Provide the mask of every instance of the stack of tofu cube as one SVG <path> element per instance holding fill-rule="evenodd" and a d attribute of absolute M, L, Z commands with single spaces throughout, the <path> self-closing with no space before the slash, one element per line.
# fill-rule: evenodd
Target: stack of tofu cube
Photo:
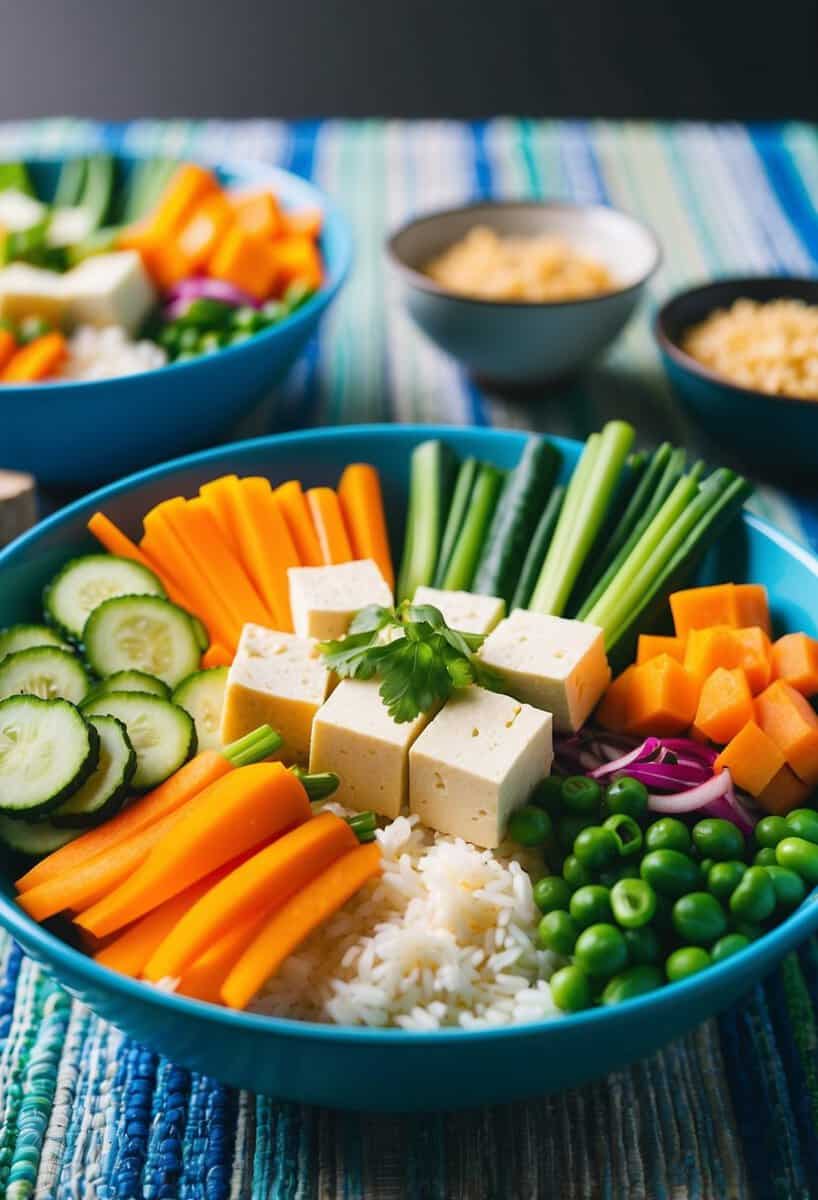
<path fill-rule="evenodd" d="M 119 251 L 92 256 L 63 274 L 22 263 L 13 263 L 0 270 L 0 316 L 15 322 L 30 316 L 41 317 L 52 325 L 69 329 L 82 325 L 102 326 L 119 325 L 131 336 L 138 331 L 157 299 L 153 285 L 137 251 Z"/>
<path fill-rule="evenodd" d="M 508 695 L 471 687 L 456 693 L 439 711 L 422 714 L 410 722 L 394 723 L 379 696 L 379 681 L 335 680 L 323 664 L 316 642 L 343 637 L 354 614 L 368 604 L 392 604 L 391 594 L 373 561 L 366 560 L 335 566 L 290 569 L 290 593 L 295 635 L 246 626 L 228 679 L 222 733 L 227 742 L 266 720 L 283 734 L 282 756 L 289 761 L 308 762 L 311 772 L 335 771 L 342 782 L 334 799 L 351 810 L 372 810 L 391 820 L 408 809 L 430 828 L 491 849 L 501 844 L 511 812 L 526 803 L 535 785 L 550 772 L 553 755 L 553 731 L 574 732 L 584 723 L 611 679 L 601 629 L 586 623 L 517 610 L 506 618 L 504 602 L 496 597 L 418 587 L 413 602 L 438 607 L 451 628 L 487 635 L 479 656 L 501 676 Z"/>

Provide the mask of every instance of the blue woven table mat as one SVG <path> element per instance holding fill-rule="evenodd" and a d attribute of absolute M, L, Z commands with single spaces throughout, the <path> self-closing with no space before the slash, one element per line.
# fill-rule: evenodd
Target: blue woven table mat
<path fill-rule="evenodd" d="M 328 1112 L 239 1093 L 184 1070 L 134 1044 L 69 998 L 7 939 L 0 938 L 0 1194 L 16 1198 L 297 1198 L 306 1197 L 551 1198 L 807 1198 L 818 1194 L 818 949 L 810 942 L 742 1003 L 653 1058 L 591 1086 L 539 1101 L 470 1113 L 401 1118 Z M 55 154 L 101 146 L 219 158 L 265 158 L 313 178 L 335 197 L 354 225 L 357 247 L 356 271 L 321 334 L 269 406 L 239 432 L 255 432 L 284 424 L 413 419 L 537 428 L 581 436 L 613 413 L 633 418 L 647 441 L 669 436 L 717 456 L 676 407 L 660 372 L 646 313 L 636 320 L 611 354 L 575 387 L 531 401 L 486 394 L 418 338 L 401 309 L 382 258 L 383 234 L 413 212 L 481 196 L 550 196 L 610 202 L 647 219 L 662 239 L 666 258 L 651 287 L 654 301 L 687 282 L 727 273 L 777 271 L 814 274 L 818 257 L 818 131 L 799 124 L 760 127 L 496 120 L 472 124 L 445 122 L 139 122 L 112 128 L 74 120 L 0 125 L 0 158 Z M 752 502 L 756 510 L 818 549 L 818 499 L 761 486 Z"/>

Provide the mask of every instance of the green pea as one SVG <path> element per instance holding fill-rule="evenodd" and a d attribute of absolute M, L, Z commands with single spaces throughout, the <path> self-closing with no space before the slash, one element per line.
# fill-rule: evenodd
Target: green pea
<path fill-rule="evenodd" d="M 562 867 L 562 871 L 563 877 L 570 886 L 576 889 L 593 883 L 594 877 L 592 873 L 572 853 L 565 858 Z"/>
<path fill-rule="evenodd" d="M 776 893 L 772 880 L 764 867 L 752 866 L 745 873 L 729 900 L 730 910 L 737 918 L 755 923 L 762 922 L 772 915 L 776 905 Z"/>
<path fill-rule="evenodd" d="M 697 889 L 700 883 L 700 868 L 690 857 L 676 850 L 664 849 L 649 852 L 642 860 L 640 870 L 641 877 L 652 886 L 657 893 L 674 898 Z"/>
<path fill-rule="evenodd" d="M 811 809 L 797 809 L 790 812 L 784 820 L 787 827 L 786 837 L 800 837 L 813 844 L 818 844 L 818 812 Z"/>
<path fill-rule="evenodd" d="M 818 883 L 818 847 L 812 842 L 801 837 L 788 837 L 779 842 L 776 848 L 776 859 L 778 865 L 794 871 L 807 883 L 813 886 Z"/>
<path fill-rule="evenodd" d="M 607 866 L 616 860 L 619 854 L 619 848 L 617 840 L 613 832 L 601 826 L 593 825 L 579 832 L 574 842 L 573 851 L 576 857 L 591 870 L 598 870 Z"/>
<path fill-rule="evenodd" d="M 648 924 L 652 919 L 656 910 L 656 895 L 651 886 L 641 879 L 623 879 L 615 884 L 610 893 L 610 904 L 617 923 L 625 928 L 635 928 Z"/>
<path fill-rule="evenodd" d="M 194 328 L 184 328 L 179 335 L 177 343 L 178 349 L 182 352 L 196 352 L 199 348 L 199 344 L 200 332 Z"/>
<path fill-rule="evenodd" d="M 561 797 L 562 777 L 551 775 L 542 779 L 535 787 L 529 798 L 529 803 L 545 810 L 554 818 L 561 809 Z"/>
<path fill-rule="evenodd" d="M 607 818 L 603 824 L 603 828 L 611 831 L 616 839 L 618 846 L 618 852 L 621 857 L 626 857 L 637 854 L 642 846 L 643 838 L 641 829 L 635 820 L 626 814 L 618 813 Z"/>
<path fill-rule="evenodd" d="M 617 1004 L 661 987 L 665 981 L 663 972 L 657 966 L 647 965 L 634 965 L 612 978 L 605 987 L 601 997 L 603 1006 Z"/>
<path fill-rule="evenodd" d="M 536 941 L 539 948 L 551 951 L 562 956 L 567 957 L 572 954 L 580 929 L 576 921 L 567 911 L 559 910 L 552 910 L 545 914 L 540 921 L 537 928 Z"/>
<path fill-rule="evenodd" d="M 757 851 L 753 858 L 753 865 L 766 867 L 777 864 L 776 851 L 774 847 L 763 847 Z"/>
<path fill-rule="evenodd" d="M 622 813 L 636 819 L 643 817 L 648 812 L 648 791 L 644 784 L 639 781 L 623 776 L 612 782 L 607 788 L 605 794 L 605 802 L 607 809 L 610 813 Z"/>
<path fill-rule="evenodd" d="M 699 862 L 700 870 L 703 877 L 707 877 L 711 868 L 714 864 L 715 860 L 710 858 L 702 858 Z"/>
<path fill-rule="evenodd" d="M 303 279 L 295 279 L 287 288 L 283 297 L 283 301 L 289 312 L 294 311 L 303 304 L 313 295 L 316 290 L 312 284 Z"/>
<path fill-rule="evenodd" d="M 252 306 L 244 305 L 234 309 L 231 318 L 231 324 L 234 329 L 239 331 L 256 332 L 263 328 L 267 322 L 263 314 Z"/>
<path fill-rule="evenodd" d="M 542 845 L 550 835 L 552 830 L 551 818 L 543 809 L 527 804 L 513 812 L 508 823 L 508 836 L 514 841 L 521 845 L 529 847 Z"/>
<path fill-rule="evenodd" d="M 581 1010 L 588 1007 L 591 1003 L 591 989 L 590 982 L 586 974 L 579 966 L 573 964 L 562 968 L 554 973 L 550 980 L 551 995 L 556 1006 L 563 1011 L 572 1012 Z"/>
<path fill-rule="evenodd" d="M 255 335 L 250 330 L 237 330 L 228 337 L 228 345 L 240 345 L 251 339 Z"/>
<path fill-rule="evenodd" d="M 181 335 L 182 328 L 172 323 L 165 326 L 160 332 L 157 339 L 160 345 L 170 354 L 174 354 L 179 349 L 179 339 Z"/>
<path fill-rule="evenodd" d="M 790 911 L 798 907 L 805 897 L 806 889 L 800 876 L 793 871 L 777 865 L 771 865 L 766 868 L 767 872 L 771 879 L 776 893 L 777 907 L 783 911 Z"/>
<path fill-rule="evenodd" d="M 265 303 L 262 307 L 260 311 L 265 320 L 268 325 L 276 324 L 288 314 L 288 307 L 280 301 L 276 300 L 272 300 Z"/>
<path fill-rule="evenodd" d="M 586 776 L 572 776 L 562 780 L 561 795 L 562 804 L 566 812 L 594 816 L 599 813 L 602 797 L 602 790 L 600 785 L 596 780 Z"/>
<path fill-rule="evenodd" d="M 690 833 L 686 825 L 680 820 L 670 817 L 665 817 L 656 821 L 648 827 L 645 833 L 645 846 L 648 851 L 667 849 L 690 855 L 692 849 L 692 845 Z"/>
<path fill-rule="evenodd" d="M 607 888 L 595 884 L 581 887 L 570 896 L 569 911 L 582 929 L 594 924 L 610 922 L 613 918 L 609 892 Z"/>
<path fill-rule="evenodd" d="M 199 356 L 198 350 L 182 350 L 174 356 L 173 362 L 178 362 L 191 361 L 198 358 Z"/>
<path fill-rule="evenodd" d="M 619 973 L 627 964 L 627 947 L 621 932 L 616 926 L 608 923 L 596 923 L 583 930 L 578 937 L 574 950 L 574 959 L 589 975 L 607 978 Z"/>
<path fill-rule="evenodd" d="M 679 937 L 684 941 L 694 945 L 709 946 L 727 931 L 727 917 L 719 902 L 709 892 L 693 892 L 679 898 L 673 906 L 673 925 Z"/>
<path fill-rule="evenodd" d="M 737 886 L 747 869 L 747 864 L 738 860 L 714 863 L 706 874 L 707 890 L 720 901 L 726 902 Z"/>
<path fill-rule="evenodd" d="M 665 969 L 668 980 L 672 982 L 682 980 L 707 968 L 711 963 L 711 957 L 707 950 L 697 946 L 686 946 L 678 949 L 669 956 L 665 964 Z"/>
<path fill-rule="evenodd" d="M 199 349 L 201 353 L 211 353 L 220 349 L 224 345 L 225 340 L 222 334 L 216 331 L 211 331 L 201 335 L 199 342 Z"/>
<path fill-rule="evenodd" d="M 661 945 L 655 929 L 650 924 L 636 928 L 624 928 L 623 933 L 628 951 L 629 961 L 636 965 L 657 964 L 661 958 Z"/>
<path fill-rule="evenodd" d="M 534 886 L 533 891 L 534 901 L 542 913 L 548 913 L 555 910 L 567 909 L 572 895 L 572 889 L 563 877 L 553 875 L 542 877 Z"/>
<path fill-rule="evenodd" d="M 732 822 L 718 818 L 705 818 L 694 825 L 692 833 L 694 844 L 701 855 L 722 861 L 733 860 L 743 857 L 745 850 L 744 836 Z"/>
<path fill-rule="evenodd" d="M 786 821 L 783 817 L 772 815 L 761 819 L 754 828 L 753 835 L 756 846 L 760 848 L 774 848 L 784 837 L 788 836 L 790 831 Z"/>
<path fill-rule="evenodd" d="M 576 814 L 566 814 L 560 817 L 557 826 L 557 835 L 559 843 L 566 851 L 571 852 L 575 841 L 580 832 L 587 828 L 594 826 L 595 822 L 593 818 Z"/>
<path fill-rule="evenodd" d="M 193 300 L 179 319 L 179 324 L 183 327 L 194 327 L 200 332 L 224 327 L 229 321 L 234 310 L 230 305 L 214 299 L 205 297 L 200 297 Z"/>
<path fill-rule="evenodd" d="M 711 958 L 713 963 L 718 963 L 723 961 L 744 949 L 750 944 L 750 940 L 744 935 L 740 933 L 729 933 L 719 939 L 711 948 Z"/>

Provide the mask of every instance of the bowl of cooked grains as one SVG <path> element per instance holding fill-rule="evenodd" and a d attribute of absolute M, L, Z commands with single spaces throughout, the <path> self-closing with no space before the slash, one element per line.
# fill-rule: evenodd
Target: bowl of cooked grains
<path fill-rule="evenodd" d="M 682 401 L 720 448 L 747 460 L 761 470 L 802 474 L 818 470 L 818 279 L 775 277 L 753 277 L 718 281 L 678 293 L 661 308 L 655 319 L 654 330 L 669 380 Z"/>
<path fill-rule="evenodd" d="M 547 202 L 508 202 L 474 204 L 417 217 L 393 234 L 386 247 L 403 287 L 407 309 L 417 325 L 434 343 L 478 377 L 504 384 L 534 384 L 574 373 L 604 351 L 620 333 L 636 309 L 647 282 L 660 262 L 660 249 L 652 231 L 630 216 L 605 206 Z"/>

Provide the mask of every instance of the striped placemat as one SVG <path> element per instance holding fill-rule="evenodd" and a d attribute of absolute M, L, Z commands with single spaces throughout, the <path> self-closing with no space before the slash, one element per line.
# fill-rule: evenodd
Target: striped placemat
<path fill-rule="evenodd" d="M 818 949 L 811 942 L 739 1006 L 653 1058 L 591 1086 L 537 1102 L 469 1113 L 402 1118 L 338 1113 L 272 1102 L 196 1076 L 134 1044 L 74 1002 L 6 939 L 0 939 L 0 1194 L 20 1199 L 301 1197 L 558 1198 L 806 1198 L 818 1194 Z M 661 374 L 646 315 L 635 321 L 610 355 L 579 384 L 532 400 L 487 395 L 419 338 L 401 309 L 382 257 L 383 234 L 413 212 L 484 195 L 571 197 L 612 203 L 648 220 L 664 243 L 665 262 L 651 285 L 653 302 L 688 281 L 736 272 L 814 272 L 818 261 L 818 131 L 800 124 L 761 127 L 528 121 L 503 118 L 484 122 L 139 122 L 113 128 L 74 120 L 0 125 L 0 157 L 45 155 L 105 146 L 210 158 L 266 158 L 311 177 L 333 194 L 352 222 L 358 247 L 355 273 L 320 334 L 276 397 L 242 432 L 289 424 L 419 420 L 506 425 L 582 435 L 614 413 L 634 420 L 647 443 L 668 435 L 718 457 L 675 405 Z M 757 511 L 818 548 L 818 500 L 761 487 L 753 500 Z"/>

